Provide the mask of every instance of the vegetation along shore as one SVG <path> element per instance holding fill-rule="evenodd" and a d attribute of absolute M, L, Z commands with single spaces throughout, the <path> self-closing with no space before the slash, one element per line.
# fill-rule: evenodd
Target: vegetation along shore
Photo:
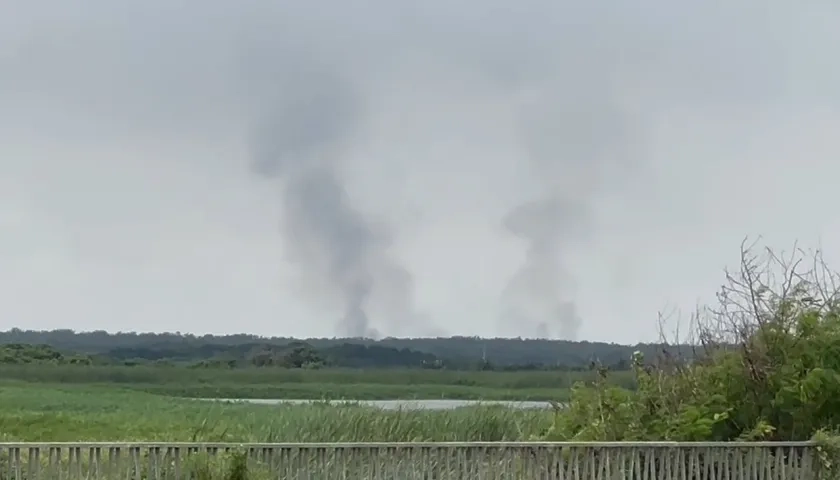
<path fill-rule="evenodd" d="M 170 345 L 157 336 L 118 334 L 107 337 L 125 345 L 129 336 L 135 340 L 133 361 L 121 358 L 105 347 L 89 340 L 93 334 L 11 331 L 0 335 L 5 345 L 0 351 L 0 433 L 5 441 L 157 440 L 258 442 L 289 441 L 557 440 L 594 441 L 653 440 L 696 441 L 820 439 L 827 452 L 840 452 L 833 433 L 840 425 L 840 292 L 831 287 L 840 283 L 816 254 L 808 263 L 783 261 L 769 253 L 762 257 L 744 250 L 742 271 L 729 274 L 719 297 L 722 305 L 694 318 L 692 348 L 665 343 L 639 348 L 612 346 L 627 353 L 626 365 L 617 357 L 606 364 L 597 356 L 578 356 L 574 364 L 537 364 L 509 352 L 498 354 L 511 362 L 471 366 L 472 357 L 459 364 L 443 354 L 442 344 L 480 340 L 429 340 L 439 348 L 431 365 L 422 361 L 413 366 L 347 367 L 326 355 L 330 343 L 259 340 L 259 352 L 276 350 L 277 360 L 313 352 L 321 360 L 299 363 L 274 360 L 255 365 L 250 354 L 221 361 L 217 347 L 207 348 L 204 356 L 151 358 L 136 353 L 146 351 L 201 351 L 202 340 L 172 334 Z M 542 398 L 568 402 L 562 409 L 524 410 L 485 406 L 439 411 L 384 411 L 363 406 L 222 404 L 172 396 L 286 397 L 335 398 L 417 397 Z M 248 337 L 248 350 L 226 339 L 233 351 L 254 352 L 254 338 Z M 401 353 L 405 347 L 367 341 L 365 348 L 375 345 Z M 350 339 L 332 342 L 349 351 Z M 508 340 L 512 346 L 525 345 L 527 340 Z M 556 342 L 557 355 L 562 356 L 562 342 Z M 416 352 L 427 354 L 420 340 Z"/>

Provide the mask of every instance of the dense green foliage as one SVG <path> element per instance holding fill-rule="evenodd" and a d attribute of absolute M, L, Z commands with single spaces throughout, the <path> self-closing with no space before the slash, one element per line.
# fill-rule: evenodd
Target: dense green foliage
<path fill-rule="evenodd" d="M 257 366 L 301 367 L 312 368 L 323 366 L 354 368 L 407 368 L 487 370 L 537 370 L 541 369 L 586 370 L 595 360 L 616 370 L 629 370 L 631 353 L 638 350 L 654 355 L 661 347 L 657 343 L 632 346 L 592 342 L 579 342 L 538 339 L 519 339 L 464 337 L 437 338 L 333 339 L 320 338 L 298 339 L 277 337 L 264 338 L 251 335 L 203 336 L 175 333 L 138 333 L 76 332 L 69 330 L 39 331 L 13 329 L 0 334 L 0 344 L 48 345 L 62 352 L 74 352 L 89 356 L 95 363 L 166 363 L 196 365 L 214 368 Z"/>
<path fill-rule="evenodd" d="M 696 331 L 701 354 L 693 356 L 692 361 L 678 355 L 665 355 L 646 362 L 642 353 L 635 354 L 633 368 L 638 388 L 632 391 L 607 384 L 608 373 L 604 371 L 593 385 L 574 387 L 569 409 L 557 412 L 553 427 L 547 438 L 569 440 L 667 440 L 690 441 L 763 440 L 805 440 L 840 427 L 840 307 L 836 277 L 826 269 L 818 254 L 811 270 L 802 272 L 796 260 L 783 260 L 772 254 L 760 259 L 744 250 L 741 272 L 727 276 L 727 283 L 719 294 L 720 306 L 697 318 Z"/>
<path fill-rule="evenodd" d="M 67 355 L 48 345 L 13 344 L 0 345 L 0 365 L 30 365 L 34 364 L 43 365 L 92 365 L 93 361 L 91 357 L 87 355 Z"/>

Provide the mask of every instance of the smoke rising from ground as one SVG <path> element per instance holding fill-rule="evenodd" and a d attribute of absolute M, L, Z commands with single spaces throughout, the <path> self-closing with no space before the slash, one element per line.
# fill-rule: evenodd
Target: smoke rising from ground
<path fill-rule="evenodd" d="M 722 267 L 745 234 L 764 234 L 772 244 L 816 238 L 840 243 L 840 229 L 829 212 L 838 152 L 838 65 L 830 50 L 838 41 L 839 6 L 830 2 L 799 4 L 748 1 L 679 3 L 511 1 L 423 2 L 369 0 L 362 3 L 241 2 L 184 0 L 136 2 L 10 0 L 0 4 L 0 290 L 6 293 L 0 314 L 15 326 L 251 332 L 277 335 L 422 335 L 436 333 L 636 340 L 650 332 L 654 314 L 664 303 L 693 307 L 699 294 L 715 291 Z M 612 280 L 621 263 L 622 287 Z"/>
<path fill-rule="evenodd" d="M 623 104 L 622 93 L 614 85 L 612 64 L 578 64 L 576 55 L 572 55 L 569 72 L 559 84 L 526 94 L 521 103 L 517 120 L 518 132 L 527 158 L 525 163 L 537 178 L 536 196 L 512 208 L 501 218 L 504 229 L 524 242 L 527 251 L 524 262 L 509 281 L 502 294 L 501 322 L 518 325 L 532 336 L 576 340 L 583 320 L 576 304 L 579 282 L 567 262 L 589 242 L 595 239 L 594 225 L 598 223 L 594 206 L 605 187 L 626 184 L 641 175 L 646 166 L 640 155 L 646 132 L 633 125 L 644 120 L 632 116 Z"/>
<path fill-rule="evenodd" d="M 372 326 L 368 310 L 372 292 L 387 282 L 397 306 L 392 312 L 397 318 L 385 319 L 394 324 L 414 320 L 411 279 L 404 268 L 395 262 L 388 251 L 391 242 L 382 225 L 369 218 L 349 198 L 339 170 L 352 143 L 353 135 L 364 127 L 364 111 L 359 95 L 349 80 L 323 73 L 308 77 L 306 83 L 284 82 L 284 78 L 274 78 L 279 89 L 273 97 L 259 98 L 265 112 L 256 122 L 255 133 L 252 138 L 253 168 L 258 174 L 282 180 L 282 233 L 287 256 L 296 266 L 313 304 L 321 305 L 337 299 L 343 313 L 336 326 L 337 333 L 344 336 L 376 338 L 380 333 Z M 402 277 L 387 274 L 393 271 L 406 272 Z"/>

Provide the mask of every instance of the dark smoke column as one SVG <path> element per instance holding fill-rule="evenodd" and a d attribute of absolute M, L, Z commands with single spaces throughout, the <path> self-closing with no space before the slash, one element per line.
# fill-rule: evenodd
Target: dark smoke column
<path fill-rule="evenodd" d="M 350 203 L 337 167 L 349 142 L 362 120 L 358 98 L 347 83 L 316 78 L 304 84 L 297 85 L 264 106 L 264 113 L 258 121 L 252 138 L 253 168 L 258 174 L 281 179 L 283 183 L 282 205 L 284 246 L 289 259 L 298 266 L 302 279 L 312 294 L 314 305 L 340 300 L 344 312 L 338 326 L 341 335 L 357 337 L 375 337 L 379 334 L 371 327 L 366 303 L 375 285 L 374 270 L 383 260 L 382 255 L 388 244 L 387 238 L 376 234 L 364 214 Z"/>
<path fill-rule="evenodd" d="M 502 219 L 502 227 L 524 241 L 526 249 L 526 261 L 508 282 L 502 296 L 502 324 L 516 326 L 521 336 L 558 337 L 575 340 L 583 321 L 575 302 L 577 283 L 568 263 L 576 248 L 586 244 L 594 235 L 593 203 L 612 177 L 624 182 L 621 174 L 638 165 L 637 133 L 633 122 L 616 98 L 609 85 L 597 84 L 597 76 L 576 78 L 570 75 L 561 82 L 537 93 L 524 103 L 520 120 L 520 138 L 532 169 L 544 188 L 536 198 L 513 208 Z"/>
<path fill-rule="evenodd" d="M 564 263 L 564 249 L 580 229 L 587 216 L 584 205 L 552 195 L 545 198 L 518 206 L 511 210 L 503 220 L 503 227 L 526 242 L 527 248 L 525 262 L 508 283 L 503 295 L 506 305 L 503 314 L 507 320 L 526 330 L 520 335 L 550 338 L 558 335 L 567 339 L 576 339 L 581 321 L 574 302 L 574 279 Z"/>

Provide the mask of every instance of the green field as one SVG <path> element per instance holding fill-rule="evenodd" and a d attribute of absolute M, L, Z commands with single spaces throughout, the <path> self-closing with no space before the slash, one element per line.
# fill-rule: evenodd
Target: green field
<path fill-rule="evenodd" d="M 540 435 L 551 423 L 551 411 L 519 411 L 498 407 L 470 407 L 446 411 L 387 411 L 361 406 L 330 406 L 321 404 L 297 406 L 287 405 L 272 406 L 220 403 L 168 397 L 110 387 L 30 385 L 0 386 L 0 441 L 166 441 L 255 442 L 420 441 L 481 441 L 524 440 Z"/>
<path fill-rule="evenodd" d="M 365 400 L 384 399 L 442 399 L 531 400 L 566 400 L 571 385 L 580 381 L 592 381 L 592 372 L 533 371 L 529 372 L 500 372 L 425 370 L 366 370 L 332 369 L 317 370 L 272 368 L 230 369 L 194 369 L 179 367 L 132 366 L 22 365 L 0 367 L 0 381 L 75 385 L 118 386 L 145 392 L 171 396 L 209 398 L 343 399 Z M 617 372 L 610 379 L 618 385 L 632 389 L 633 379 L 628 372 Z"/>
<path fill-rule="evenodd" d="M 432 441 L 482 441 L 538 439 L 553 424 L 551 410 L 516 410 L 493 406 L 469 407 L 445 411 L 386 411 L 366 406 L 294 405 L 252 405 L 202 401 L 189 398 L 353 399 L 357 400 L 404 399 L 567 400 L 571 384 L 592 379 L 591 372 L 501 372 L 426 370 L 287 369 L 283 368 L 212 369 L 154 366 L 97 366 L 33 364 L 0 366 L 0 441 L 182 441 L 249 442 Z M 616 383 L 626 380 L 619 374 Z"/>

